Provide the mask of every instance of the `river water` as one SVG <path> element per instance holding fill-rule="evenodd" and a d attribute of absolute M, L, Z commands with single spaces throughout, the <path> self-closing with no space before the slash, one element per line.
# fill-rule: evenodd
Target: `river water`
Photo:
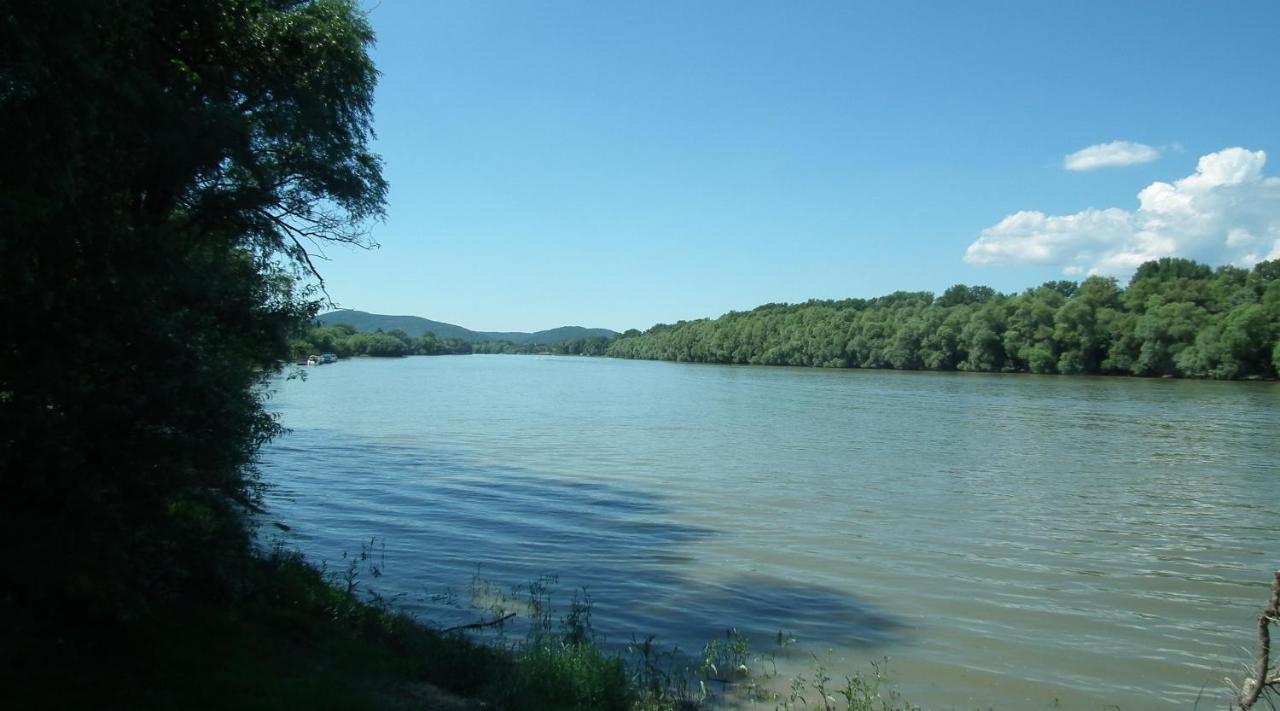
<path fill-rule="evenodd" d="M 465 597 L 475 575 L 503 587 L 555 574 L 565 603 L 575 587 L 586 586 L 594 601 L 594 625 L 613 642 L 654 634 L 659 641 L 693 651 L 731 626 L 748 635 L 762 652 L 781 630 L 798 640 L 782 664 L 803 672 L 812 652 L 838 677 L 887 655 L 889 675 L 908 700 L 935 709 L 1151 709 L 1225 706 L 1225 677 L 1240 678 L 1252 652 L 1256 616 L 1280 557 L 1280 388 L 1278 384 L 716 366 L 569 357 L 473 356 L 358 359 L 308 370 L 306 380 L 277 380 L 269 405 L 292 431 L 262 453 L 270 516 L 291 526 L 284 541 L 336 569 L 373 536 L 384 575 L 371 584 L 420 615 L 446 625 L 480 618 L 439 598 L 448 589 Z"/>

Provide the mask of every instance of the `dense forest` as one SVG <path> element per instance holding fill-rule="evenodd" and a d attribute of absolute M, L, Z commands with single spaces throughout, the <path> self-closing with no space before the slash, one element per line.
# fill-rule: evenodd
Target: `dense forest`
<path fill-rule="evenodd" d="M 397 357 L 412 355 L 452 355 L 477 353 L 504 354 L 605 355 L 611 341 L 608 337 L 595 335 L 554 344 L 520 343 L 504 340 L 484 340 L 472 342 L 456 337 L 438 338 L 433 332 L 414 337 L 399 328 L 388 331 L 358 332 L 354 326 L 342 323 L 326 326 L 317 322 L 304 330 L 301 335 L 291 341 L 290 350 L 292 362 L 304 362 L 310 355 L 332 353 L 341 358 L 356 356 Z"/>
<path fill-rule="evenodd" d="M 317 324 L 306 330 L 301 337 L 291 341 L 291 357 L 294 362 L 304 362 L 310 354 L 332 353 L 341 358 L 357 356 L 394 357 L 410 355 L 431 355 L 468 354 L 472 352 L 471 344 L 459 338 L 438 338 L 432 333 L 417 337 L 410 336 L 402 330 L 394 329 L 388 332 L 376 331 L 369 333 L 360 333 L 353 326 L 346 324 L 323 326 Z"/>
<path fill-rule="evenodd" d="M 472 353 L 509 354 L 540 354 L 605 356 L 614 338 L 605 336 L 593 335 L 587 337 L 570 340 L 554 345 L 546 345 L 534 343 L 516 343 L 509 341 L 497 341 L 472 343 Z"/>
<path fill-rule="evenodd" d="M 1008 296 L 980 286 L 952 286 L 939 297 L 929 292 L 898 292 L 879 298 L 764 305 L 748 312 L 731 312 L 718 318 L 657 325 L 644 332 L 626 331 L 609 346 L 608 356 L 694 362 L 917 370 L 1083 374 L 1120 374 L 1227 379 L 1276 377 L 1280 357 L 1280 260 L 1259 263 L 1250 270 L 1229 266 L 1214 268 L 1185 259 L 1166 258 L 1142 264 L 1124 288 L 1113 278 L 1094 276 L 1082 282 L 1055 281 Z"/>

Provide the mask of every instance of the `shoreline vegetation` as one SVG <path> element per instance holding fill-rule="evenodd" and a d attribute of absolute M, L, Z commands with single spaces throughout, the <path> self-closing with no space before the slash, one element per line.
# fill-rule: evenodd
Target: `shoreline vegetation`
<path fill-rule="evenodd" d="M 341 357 L 495 353 L 608 356 L 616 358 L 705 363 L 880 369 L 1224 379 L 1275 379 L 1280 368 L 1280 260 L 1262 262 L 1248 270 L 1231 266 L 1211 267 L 1187 259 L 1165 258 L 1141 265 L 1125 288 L 1112 278 L 1093 276 L 1081 282 L 1053 281 L 1017 294 L 1000 294 L 987 287 L 956 285 L 937 296 L 928 292 L 899 292 L 875 299 L 813 300 L 799 304 L 767 304 L 746 312 L 731 312 L 718 318 L 655 325 L 643 332 L 633 329 L 613 337 L 596 336 L 553 344 L 466 341 L 425 336 L 413 338 L 401 331 L 359 333 L 348 325 L 314 326 L 293 343 L 294 361 L 305 360 L 308 353 L 335 352 Z"/>
<path fill-rule="evenodd" d="M 711 640 L 698 652 L 664 649 L 651 637 L 623 645 L 606 645 L 591 627 L 591 600 L 583 590 L 575 594 L 562 615 L 552 604 L 553 577 L 511 589 L 482 611 L 492 618 L 441 630 L 398 610 L 361 577 L 380 577 L 369 546 L 346 559 L 347 566 L 335 572 L 305 561 L 299 553 L 276 547 L 241 562 L 237 589 L 216 596 L 196 595 L 151 609 L 144 618 L 47 628 L 57 633 L 31 634 L 24 653 L 5 656 L 5 700 L 22 708 L 365 709 L 379 711 L 431 708 L 455 711 L 502 708 L 540 711 L 687 711 L 720 708 L 821 709 L 825 711 L 920 711 L 902 700 L 885 681 L 883 663 L 872 662 L 870 671 L 836 679 L 816 658 L 809 672 L 781 678 L 776 661 L 791 640 L 779 634 L 778 648 L 762 655 L 751 650 L 745 638 L 728 629 L 723 640 Z M 501 629 L 519 612 L 523 633 L 507 636 Z M 499 628 L 498 636 L 470 637 L 465 632 Z"/>
<path fill-rule="evenodd" d="M 516 343 L 509 341 L 467 341 L 457 338 L 438 338 L 431 332 L 415 338 L 399 328 L 388 331 L 359 332 L 351 324 L 337 323 L 329 326 L 313 323 L 299 337 L 292 340 L 290 348 L 291 362 L 304 365 L 309 356 L 324 353 L 332 353 L 341 358 L 364 356 L 377 357 L 400 357 L 414 355 L 523 354 L 605 356 L 612 339 L 602 336 L 594 336 L 566 341 L 558 344 Z"/>
<path fill-rule="evenodd" d="M 1093 276 L 1082 282 L 1053 281 L 1017 294 L 1000 294 L 987 287 L 953 286 L 937 297 L 927 292 L 898 292 L 881 298 L 765 305 L 748 312 L 732 312 L 717 319 L 658 325 L 641 334 L 626 333 L 609 346 L 612 357 L 698 362 L 880 369 L 1243 379 L 1274 379 L 1280 366 L 1280 260 L 1259 263 L 1251 271 L 1226 265 L 1214 269 L 1187 259 L 1165 258 L 1140 265 L 1125 289 L 1112 278 Z"/>

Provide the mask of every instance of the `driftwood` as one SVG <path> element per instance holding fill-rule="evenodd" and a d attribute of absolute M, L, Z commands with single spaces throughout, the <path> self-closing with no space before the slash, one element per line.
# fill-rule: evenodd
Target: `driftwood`
<path fill-rule="evenodd" d="M 514 617 L 518 614 L 513 612 L 489 621 L 467 624 L 447 628 L 441 631 L 442 635 L 454 631 L 470 629 L 479 629 L 488 627 L 498 625 Z"/>
<path fill-rule="evenodd" d="M 1271 643 L 1270 636 L 1270 625 L 1275 624 L 1280 625 L 1280 571 L 1276 571 L 1268 606 L 1260 612 L 1258 619 L 1258 628 L 1259 650 L 1255 668 L 1252 678 L 1248 679 L 1243 686 L 1239 702 L 1240 708 L 1246 711 L 1254 705 L 1268 689 L 1280 689 L 1280 664 L 1272 674 L 1270 660 Z"/>

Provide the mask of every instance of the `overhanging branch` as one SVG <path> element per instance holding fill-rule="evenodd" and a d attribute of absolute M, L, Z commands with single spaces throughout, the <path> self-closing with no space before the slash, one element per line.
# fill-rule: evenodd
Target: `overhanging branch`
<path fill-rule="evenodd" d="M 1280 668 L 1273 673 L 1270 666 L 1270 624 L 1280 624 L 1280 571 L 1276 571 L 1271 588 L 1271 594 L 1268 606 L 1261 611 L 1258 618 L 1258 627 L 1259 649 L 1253 676 L 1245 682 L 1240 699 L 1240 708 L 1246 711 L 1252 708 L 1267 690 L 1280 689 Z"/>

